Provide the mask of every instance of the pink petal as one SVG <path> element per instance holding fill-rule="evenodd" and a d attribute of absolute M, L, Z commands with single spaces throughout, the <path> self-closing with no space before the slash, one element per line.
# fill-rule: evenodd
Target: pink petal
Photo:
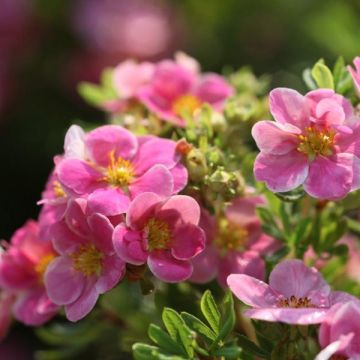
<path fill-rule="evenodd" d="M 126 212 L 130 204 L 129 196 L 124 194 L 121 189 L 117 188 L 109 188 L 107 189 L 99 189 L 90 194 L 88 198 L 88 207 L 91 212 L 95 212 L 100 213 L 107 216 L 113 216 L 121 214 Z"/>
<path fill-rule="evenodd" d="M 321 323 L 324 319 L 327 313 L 327 309 L 310 308 L 273 308 L 254 309 L 250 309 L 245 311 L 243 314 L 253 319 L 274 322 L 284 322 L 282 323 L 301 325 L 317 324 Z"/>
<path fill-rule="evenodd" d="M 84 130 L 80 126 L 76 125 L 72 125 L 68 130 L 65 136 L 64 147 L 64 158 L 75 158 L 85 160 L 85 145 L 84 141 L 85 135 Z"/>
<path fill-rule="evenodd" d="M 125 264 L 116 254 L 111 256 L 107 256 L 103 259 L 101 276 L 100 276 L 95 285 L 96 290 L 100 295 L 108 291 L 117 285 L 120 280 L 122 279 L 125 274 Z"/>
<path fill-rule="evenodd" d="M 197 225 L 200 219 L 200 207 L 198 203 L 192 197 L 184 195 L 174 195 L 167 200 L 161 207 L 161 212 L 169 210 L 176 210 L 179 214 L 183 222 L 192 224 Z"/>
<path fill-rule="evenodd" d="M 328 126 L 340 125 L 344 123 L 346 116 L 344 110 L 340 104 L 338 104 L 336 100 L 331 98 L 327 98 L 320 101 L 316 106 L 315 112 L 317 119 L 316 123 Z"/>
<path fill-rule="evenodd" d="M 277 122 L 284 124 L 289 123 L 301 129 L 309 125 L 309 119 L 310 111 L 305 97 L 300 94 L 296 91 L 291 89 L 285 88 L 277 88 L 270 92 L 269 102 L 271 114 L 273 115 Z"/>
<path fill-rule="evenodd" d="M 159 195 L 151 192 L 147 192 L 139 195 L 132 201 L 127 212 L 126 223 L 130 228 L 135 229 L 142 230 L 143 227 L 148 219 L 153 213 L 155 209 L 155 205 L 161 203 L 162 199 Z"/>
<path fill-rule="evenodd" d="M 171 174 L 173 178 L 174 186 L 173 190 L 173 194 L 177 194 L 178 193 L 184 189 L 188 182 L 188 172 L 185 166 L 179 163 L 174 167 L 170 169 Z"/>
<path fill-rule="evenodd" d="M 79 199 L 71 200 L 69 201 L 65 215 L 65 221 L 71 231 L 77 235 L 81 237 L 86 238 L 90 236 L 90 231 L 85 213 L 86 209 L 86 205 L 87 203 L 85 199 Z"/>
<path fill-rule="evenodd" d="M 145 173 L 145 174 L 138 178 L 130 184 L 129 189 L 132 198 L 134 198 L 138 195 L 145 192 L 152 192 L 164 197 L 170 196 L 173 192 L 173 179 L 171 173 L 165 166 L 161 165 L 155 165 Z"/>
<path fill-rule="evenodd" d="M 351 133 L 338 131 L 335 138 L 335 143 L 339 153 L 349 153 L 353 154 L 358 157 L 360 157 L 360 123 L 355 124 L 357 125 L 351 126 L 350 131 L 351 129 Z"/>
<path fill-rule="evenodd" d="M 148 260 L 148 264 L 149 268 L 153 274 L 161 280 L 165 282 L 173 283 L 187 280 L 191 276 L 193 269 L 191 263 L 187 261 L 183 261 L 173 258 L 170 254 L 163 251 L 153 251 L 149 256 Z"/>
<path fill-rule="evenodd" d="M 292 260 L 286 260 L 275 266 L 269 277 L 269 283 L 270 287 L 287 298 L 294 296 L 298 298 L 308 297 L 314 305 L 321 306 L 329 306 L 328 300 L 330 293 L 330 288 L 323 278 L 321 274 L 314 268 L 307 267 L 301 260 L 294 259 Z"/>
<path fill-rule="evenodd" d="M 307 157 L 295 150 L 284 155 L 273 156 L 265 153 L 260 153 L 257 157 L 254 164 L 254 174 L 257 181 L 264 181 L 269 189 L 275 192 L 284 192 L 292 190 L 304 183 L 304 182 L 308 175 L 309 166 Z"/>
<path fill-rule="evenodd" d="M 205 233 L 199 226 L 189 223 L 178 226 L 173 236 L 173 239 L 171 253 L 173 257 L 179 260 L 187 260 L 194 257 L 202 251 L 205 247 Z"/>
<path fill-rule="evenodd" d="M 113 235 L 113 242 L 114 248 L 118 256 L 124 261 L 131 264 L 136 265 L 141 265 L 145 263 L 148 257 L 147 253 L 143 248 L 143 243 L 142 234 L 137 231 L 133 231 L 127 228 L 126 228 L 124 224 L 119 224 L 115 229 Z"/>
<path fill-rule="evenodd" d="M 359 164 L 359 159 L 350 154 L 342 153 L 329 157 L 318 156 L 310 165 L 308 178 L 305 180 L 304 187 L 305 191 L 310 195 L 316 198 L 333 200 L 343 198 L 351 190 L 354 178 L 354 173 L 353 166 L 358 172 Z M 356 178 L 356 182 L 358 182 L 357 177 Z"/>
<path fill-rule="evenodd" d="M 52 225 L 50 231 L 54 248 L 59 254 L 69 254 L 73 252 L 81 245 L 87 242 L 86 238 L 80 237 L 70 230 L 64 220 Z"/>
<path fill-rule="evenodd" d="M 86 281 L 85 286 L 80 296 L 77 300 L 65 306 L 65 312 L 66 316 L 69 321 L 75 322 L 83 318 L 90 313 L 96 304 L 99 295 L 95 287 L 95 278 L 87 278 Z"/>
<path fill-rule="evenodd" d="M 259 121 L 253 126 L 252 131 L 252 135 L 259 149 L 263 152 L 268 153 L 272 155 L 281 155 L 286 154 L 293 150 L 297 148 L 299 141 L 297 135 L 301 134 L 301 130 L 298 128 L 290 124 L 282 124 L 277 122 L 271 121 Z"/>
<path fill-rule="evenodd" d="M 258 308 L 264 308 L 271 307 L 275 306 L 279 299 L 278 294 L 274 292 L 271 287 L 262 281 L 247 275 L 243 274 L 231 274 L 227 279 L 227 283 L 231 290 L 235 295 L 239 299 L 246 304 L 253 307 Z"/>
<path fill-rule="evenodd" d="M 79 195 L 90 193 L 100 187 L 101 187 L 100 179 L 102 178 L 102 174 L 90 166 L 85 162 L 81 160 L 75 159 L 65 159 L 60 162 L 57 168 L 59 180 L 63 185 Z"/>
<path fill-rule="evenodd" d="M 44 282 L 49 297 L 55 304 L 62 305 L 69 304 L 77 300 L 83 291 L 85 284 L 85 278 L 82 273 L 74 270 L 72 260 L 68 258 L 60 256 L 50 263 L 44 275 Z"/>
<path fill-rule="evenodd" d="M 205 249 L 194 258 L 191 260 L 193 267 L 193 272 L 189 280 L 191 282 L 203 284 L 209 282 L 215 278 L 217 274 L 219 264 L 218 251 L 212 245 L 208 245 Z"/>
<path fill-rule="evenodd" d="M 355 334 L 351 333 L 350 334 L 344 335 L 339 338 L 339 340 L 333 342 L 327 346 L 316 356 L 315 360 L 326 360 L 331 359 L 333 355 L 342 350 L 345 350 L 351 346 L 351 342 L 354 337 Z M 357 357 L 352 357 L 348 360 L 359 360 L 359 358 Z"/>
<path fill-rule="evenodd" d="M 176 152 L 176 142 L 171 140 L 159 138 L 154 138 L 147 141 L 144 144 L 140 146 L 135 158 L 134 157 L 133 164 L 138 175 L 139 175 L 144 173 L 152 167 L 159 164 L 164 166 L 170 168 L 174 167 L 179 160 L 180 156 Z"/>
<path fill-rule="evenodd" d="M 112 236 L 114 228 L 109 219 L 103 215 L 96 213 L 89 216 L 88 219 L 89 226 L 91 230 L 92 239 L 97 249 L 101 251 L 105 254 L 109 254 L 114 252 L 112 240 Z"/>
<path fill-rule="evenodd" d="M 86 145 L 91 159 L 97 164 L 104 167 L 108 166 L 110 158 L 110 153 L 114 151 L 115 158 L 121 157 L 124 159 L 131 159 L 136 153 L 138 144 L 135 136 L 123 127 L 115 125 L 104 125 L 88 133 L 86 140 Z"/>

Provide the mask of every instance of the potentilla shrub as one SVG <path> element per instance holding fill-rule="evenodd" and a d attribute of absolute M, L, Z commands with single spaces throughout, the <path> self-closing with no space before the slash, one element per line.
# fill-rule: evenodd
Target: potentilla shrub
<path fill-rule="evenodd" d="M 84 99 L 107 113 L 108 123 L 89 128 L 72 125 L 66 133 L 63 153 L 54 157 L 54 166 L 38 204 L 42 206 L 37 221 L 29 220 L 3 245 L 0 257 L 0 334 L 3 339 L 14 320 L 35 328 L 36 334 L 51 350 L 37 351 L 38 359 L 120 358 L 154 359 L 360 359 L 360 247 L 359 243 L 360 171 L 360 123 L 359 106 L 360 58 L 354 60 L 355 67 L 349 66 L 340 58 L 331 70 L 322 60 L 304 71 L 304 80 L 310 91 L 303 95 L 293 89 L 277 88 L 268 92 L 268 77 L 256 78 L 247 67 L 224 76 L 202 72 L 197 60 L 178 52 L 174 58 L 153 63 L 128 60 L 103 72 L 100 85 L 81 83 L 78 90 Z"/>

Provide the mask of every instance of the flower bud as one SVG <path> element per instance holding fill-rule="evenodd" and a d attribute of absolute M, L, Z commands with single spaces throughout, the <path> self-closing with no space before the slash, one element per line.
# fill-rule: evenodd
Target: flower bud
<path fill-rule="evenodd" d="M 190 150 L 186 156 L 185 161 L 185 166 L 186 166 L 189 173 L 189 176 L 192 181 L 198 182 L 202 180 L 208 173 L 208 168 L 205 156 L 204 155 L 199 149 L 195 149 Z"/>
<path fill-rule="evenodd" d="M 230 200 L 236 196 L 243 194 L 245 189 L 245 182 L 239 171 L 229 172 L 222 169 L 217 169 L 209 178 L 209 186 L 210 190 L 221 195 L 225 200 Z"/>

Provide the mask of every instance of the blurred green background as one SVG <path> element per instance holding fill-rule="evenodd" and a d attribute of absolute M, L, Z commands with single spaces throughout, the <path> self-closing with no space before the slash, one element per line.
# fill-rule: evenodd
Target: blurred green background
<path fill-rule="evenodd" d="M 87 106 L 76 96 L 76 83 L 81 80 L 96 81 L 101 68 L 106 65 L 113 65 L 129 57 L 153 60 L 171 56 L 176 49 L 180 49 L 197 58 L 205 70 L 222 71 L 225 65 L 235 69 L 249 63 L 257 75 L 268 73 L 273 75 L 272 86 L 287 86 L 304 90 L 301 78 L 302 69 L 323 57 L 331 64 L 338 55 L 342 54 L 349 63 L 355 55 L 360 54 L 360 2 L 356 0 L 303 0 L 299 1 L 279 0 L 222 0 L 171 0 L 165 1 L 141 0 L 0 0 L 0 155 L 2 188 L 0 198 L 0 238 L 9 238 L 14 230 L 30 217 L 36 218 L 38 211 L 37 201 L 52 165 L 53 156 L 62 151 L 63 137 L 68 126 L 74 121 L 101 122 L 105 120 L 104 114 Z"/>

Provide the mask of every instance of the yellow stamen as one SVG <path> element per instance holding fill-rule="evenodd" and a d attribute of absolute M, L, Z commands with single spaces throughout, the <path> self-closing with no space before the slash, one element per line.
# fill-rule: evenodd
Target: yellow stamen
<path fill-rule="evenodd" d="M 114 150 L 109 153 L 110 159 L 110 163 L 105 173 L 105 176 L 101 180 L 105 181 L 114 186 L 121 187 L 125 187 L 130 184 L 133 179 L 135 175 L 134 172 L 134 168 L 131 162 L 122 158 L 122 157 L 115 158 L 115 152 Z"/>
<path fill-rule="evenodd" d="M 171 232 L 169 226 L 165 221 L 155 218 L 151 218 L 146 224 L 143 229 L 147 237 L 148 243 L 148 250 L 150 251 L 162 249 L 168 249 L 170 245 L 172 237 L 171 236 Z"/>
<path fill-rule="evenodd" d="M 330 129 L 325 128 L 321 130 L 317 130 L 316 128 L 312 127 L 307 127 L 304 134 L 298 136 L 300 141 L 297 150 L 302 153 L 308 155 L 310 159 L 314 159 L 317 155 L 328 156 L 333 154 L 334 143 L 335 131 Z"/>
<path fill-rule="evenodd" d="M 36 264 L 35 269 L 35 270 L 38 275 L 40 283 L 43 279 L 43 276 L 47 268 L 50 263 L 56 256 L 56 254 L 54 253 L 49 253 L 41 258 L 39 262 Z"/>
<path fill-rule="evenodd" d="M 55 180 L 53 183 L 53 190 L 56 198 L 65 197 L 66 197 L 66 194 L 61 185 L 59 181 Z"/>
<path fill-rule="evenodd" d="M 200 99 L 193 95 L 187 94 L 188 95 L 184 95 L 177 98 L 172 105 L 172 110 L 176 115 L 180 116 L 189 115 L 193 115 L 194 111 L 201 107 L 201 103 Z"/>
<path fill-rule="evenodd" d="M 230 222 L 225 218 L 221 218 L 218 222 L 218 233 L 215 239 L 215 244 L 219 249 L 229 251 L 241 250 L 246 243 L 248 236 L 248 230 L 236 224 Z"/>
<path fill-rule="evenodd" d="M 290 298 L 287 298 L 279 300 L 277 305 L 278 307 L 291 308 L 311 308 L 316 307 L 315 305 L 311 303 L 311 300 L 307 297 L 302 297 L 298 298 L 292 295 Z"/>
<path fill-rule="evenodd" d="M 71 254 L 70 257 L 73 262 L 74 269 L 81 272 L 86 276 L 90 276 L 94 274 L 99 275 L 101 271 L 102 267 L 102 262 L 103 254 L 92 244 L 87 245 L 81 245 L 78 250 Z"/>

